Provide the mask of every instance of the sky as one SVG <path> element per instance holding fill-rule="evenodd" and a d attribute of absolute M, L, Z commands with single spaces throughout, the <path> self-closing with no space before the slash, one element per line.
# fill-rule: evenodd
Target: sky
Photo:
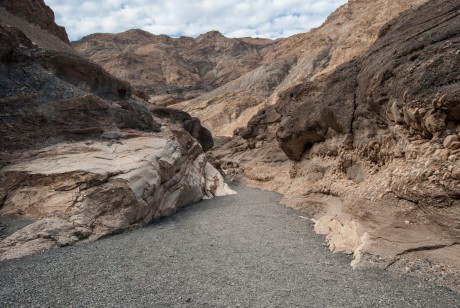
<path fill-rule="evenodd" d="M 297 33 L 306 32 L 312 28 L 320 26 L 330 13 L 348 0 L 198 0 L 79 0 L 44 0 L 55 12 L 56 22 L 60 25 L 65 27 L 71 41 L 77 40 L 84 36 L 97 32 L 110 33 L 116 33 L 137 28 L 156 34 L 164 34 L 174 37 L 187 36 L 194 37 L 212 30 L 217 30 L 229 37 L 257 37 L 272 38 L 287 37 Z"/>

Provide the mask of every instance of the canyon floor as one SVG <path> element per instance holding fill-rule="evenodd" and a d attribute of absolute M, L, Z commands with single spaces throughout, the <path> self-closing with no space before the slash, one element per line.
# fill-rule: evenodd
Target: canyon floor
<path fill-rule="evenodd" d="M 352 270 L 348 256 L 341 254 L 333 254 L 324 246 L 322 237 L 313 233 L 311 222 L 301 212 L 279 206 L 280 194 L 236 186 L 238 194 L 204 201 L 184 209 L 175 215 L 160 220 L 146 227 L 93 242 L 44 252 L 18 259 L 0 262 L 0 307 L 55 307 L 59 306 L 74 307 L 176 307 L 180 306 L 221 307 L 372 307 L 460 307 L 460 294 L 409 276 L 375 269 L 367 270 Z"/>

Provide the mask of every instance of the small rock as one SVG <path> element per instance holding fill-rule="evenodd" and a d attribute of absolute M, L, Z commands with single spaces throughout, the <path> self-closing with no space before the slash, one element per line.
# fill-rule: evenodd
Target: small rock
<path fill-rule="evenodd" d="M 456 142 L 458 145 L 459 141 L 458 143 L 459 140 L 457 135 L 449 135 L 444 139 L 443 144 L 444 148 L 455 149 L 452 147 L 456 146 Z"/>
<path fill-rule="evenodd" d="M 442 149 L 444 150 L 440 150 L 438 156 L 439 154 L 439 158 L 444 161 L 447 161 L 450 153 L 450 150 L 446 149 Z"/>
<path fill-rule="evenodd" d="M 460 180 L 460 161 L 456 161 L 458 162 L 453 166 L 452 173 L 452 177 L 455 179 Z"/>
<path fill-rule="evenodd" d="M 457 142 L 453 142 L 450 146 L 450 149 L 455 150 L 459 149 L 460 147 L 460 143 L 459 141 L 455 141 Z"/>
<path fill-rule="evenodd" d="M 438 133 L 436 132 L 444 131 L 446 128 L 445 120 L 446 116 L 446 114 L 437 112 L 438 113 L 431 114 L 426 117 L 424 121 L 424 125 L 429 132 L 433 134 Z"/>

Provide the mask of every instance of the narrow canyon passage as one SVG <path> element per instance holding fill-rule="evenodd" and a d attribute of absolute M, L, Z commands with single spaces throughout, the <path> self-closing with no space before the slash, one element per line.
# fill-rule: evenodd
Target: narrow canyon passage
<path fill-rule="evenodd" d="M 0 307 L 48 306 L 53 307 L 179 307 L 183 306 L 216 307 L 360 307 L 368 306 L 403 307 L 460 307 L 460 295 L 453 292 L 410 277 L 377 270 L 354 271 L 349 265 L 350 259 L 346 256 L 332 253 L 324 246 L 322 238 L 311 231 L 311 223 L 297 212 L 280 206 L 278 194 L 241 187 L 232 187 L 238 191 L 238 195 L 217 198 L 203 201 L 149 226 L 88 244 L 58 249 L 15 260 L 0 262 Z"/>

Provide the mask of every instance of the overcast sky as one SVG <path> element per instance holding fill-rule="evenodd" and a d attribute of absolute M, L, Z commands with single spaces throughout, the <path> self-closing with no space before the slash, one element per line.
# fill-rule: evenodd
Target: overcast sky
<path fill-rule="evenodd" d="M 135 28 L 139 28 L 155 34 L 164 34 L 175 37 L 184 36 L 195 37 L 200 34 L 213 30 L 217 30 L 229 37 L 243 37 L 247 36 L 273 38 L 285 37 L 302 32 L 306 32 L 313 27 L 319 27 L 327 16 L 348 0 L 198 0 L 79 0 L 44 0 L 54 10 L 58 24 L 66 27 L 70 40 L 77 40 L 86 35 L 98 32 L 116 33 Z"/>

